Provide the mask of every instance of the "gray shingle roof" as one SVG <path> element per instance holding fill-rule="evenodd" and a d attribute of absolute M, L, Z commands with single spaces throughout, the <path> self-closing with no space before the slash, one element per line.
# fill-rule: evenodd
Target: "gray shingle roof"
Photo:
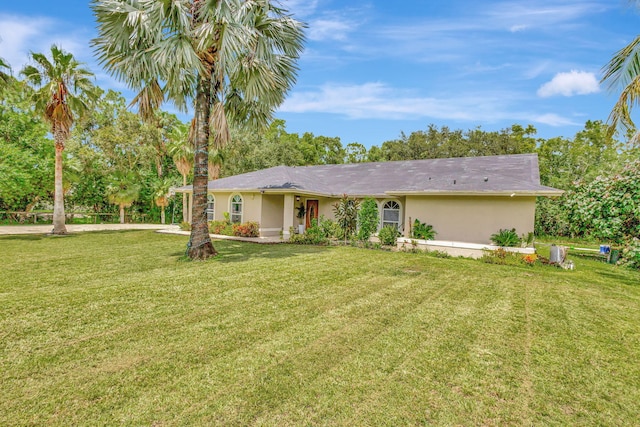
<path fill-rule="evenodd" d="M 536 154 L 419 160 L 296 167 L 281 166 L 210 181 L 208 185 L 209 190 L 228 191 L 276 191 L 319 194 L 329 196 L 338 196 L 345 194 L 352 196 L 383 196 L 391 194 L 443 194 L 510 193 L 555 196 L 562 194 L 561 190 L 540 185 L 538 159 Z M 177 190 L 191 191 L 191 185 Z"/>

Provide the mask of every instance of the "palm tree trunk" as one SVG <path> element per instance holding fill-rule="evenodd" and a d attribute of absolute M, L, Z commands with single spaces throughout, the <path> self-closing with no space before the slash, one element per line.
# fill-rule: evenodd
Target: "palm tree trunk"
<path fill-rule="evenodd" d="M 54 193 L 53 230 L 53 234 L 60 235 L 66 234 L 67 230 L 65 224 L 64 197 L 63 187 L 62 158 L 62 153 L 64 149 L 64 138 L 60 133 L 54 131 L 55 147 L 55 161 L 54 184 Z"/>
<path fill-rule="evenodd" d="M 217 255 L 210 239 L 206 213 L 207 201 L 208 171 L 208 160 L 209 120 L 211 105 L 210 82 L 207 78 L 201 77 L 198 87 L 195 106 L 195 120 L 196 124 L 194 169 L 193 190 L 192 223 L 190 238 L 187 248 L 187 255 L 192 259 L 205 259 Z"/>
<path fill-rule="evenodd" d="M 165 209 L 164 205 L 162 206 L 161 207 L 161 224 L 165 224 Z"/>
<path fill-rule="evenodd" d="M 120 224 L 124 224 L 125 222 L 125 208 L 123 204 L 121 204 L 119 205 L 120 219 Z"/>
<path fill-rule="evenodd" d="M 188 222 L 188 197 L 187 193 L 183 193 L 182 198 L 183 196 L 182 204 L 183 222 L 186 223 Z M 187 175 L 183 173 L 183 186 L 187 186 Z"/>

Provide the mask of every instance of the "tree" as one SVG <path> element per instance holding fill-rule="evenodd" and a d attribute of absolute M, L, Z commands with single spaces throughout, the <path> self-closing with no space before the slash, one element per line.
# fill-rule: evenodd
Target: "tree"
<path fill-rule="evenodd" d="M 636 131 L 635 124 L 631 117 L 631 111 L 634 106 L 640 102 L 640 35 L 634 38 L 629 44 L 616 53 L 610 61 L 603 68 L 603 76 L 600 83 L 606 83 L 610 91 L 615 91 L 621 89 L 621 93 L 610 114 L 608 122 L 612 125 L 611 132 L 619 128 Z"/>
<path fill-rule="evenodd" d="M 30 105 L 24 98 L 24 88 L 13 78 L 0 94 L 0 211 L 30 211 L 39 201 L 47 201 L 52 195 L 51 190 L 41 183 L 53 181 L 53 172 L 54 146 L 47 137 L 48 130 L 46 125 L 32 114 Z"/>
<path fill-rule="evenodd" d="M 358 215 L 358 239 L 364 242 L 368 241 L 371 235 L 377 230 L 379 222 L 379 214 L 376 200 L 371 198 L 366 198 L 362 203 Z"/>
<path fill-rule="evenodd" d="M 188 126 L 183 124 L 175 126 L 169 137 L 171 141 L 168 150 L 183 180 L 182 182 L 183 186 L 187 186 L 187 178 L 193 166 L 193 161 L 194 155 L 192 145 L 189 136 Z M 183 219 L 185 223 L 188 221 L 188 207 L 187 194 L 183 193 L 182 209 Z"/>
<path fill-rule="evenodd" d="M 110 203 L 118 205 L 119 209 L 120 223 L 125 224 L 125 209 L 131 206 L 138 198 L 140 194 L 140 186 L 134 173 L 130 171 L 126 172 L 121 171 L 117 171 L 109 178 L 109 182 L 107 186 L 107 195 Z"/>
<path fill-rule="evenodd" d="M 263 127 L 271 118 L 273 111 L 284 99 L 284 95 L 295 81 L 296 63 L 302 49 L 303 25 L 289 16 L 285 9 L 273 6 L 269 0 L 191 0 L 128 2 L 113 0 L 93 0 L 92 6 L 98 21 L 98 37 L 93 42 L 101 62 L 110 73 L 127 82 L 132 89 L 139 92 L 134 101 L 142 115 L 148 117 L 167 98 L 184 111 L 189 101 L 194 101 L 195 130 L 192 229 L 186 253 L 193 259 L 204 259 L 217 254 L 210 240 L 206 218 L 209 140 L 211 136 L 216 148 L 222 148 L 229 139 L 228 121 Z"/>
<path fill-rule="evenodd" d="M 75 115 L 83 115 L 87 109 L 87 101 L 95 98 L 95 87 L 90 79 L 94 74 L 84 68 L 72 55 L 53 45 L 51 49 L 51 60 L 41 53 L 31 53 L 31 58 L 35 65 L 26 66 L 21 72 L 34 89 L 32 99 L 36 111 L 41 114 L 50 125 L 55 145 L 55 154 L 53 234 L 66 234 L 64 207 L 62 154 L 75 119 Z"/>
<path fill-rule="evenodd" d="M 0 58 L 0 90 L 6 87 L 9 83 L 11 79 L 11 74 L 6 72 L 9 71 L 10 73 L 11 68 L 7 62 L 2 58 Z M 5 70 L 7 71 L 2 71 Z"/>
<path fill-rule="evenodd" d="M 357 225 L 359 206 L 358 200 L 349 198 L 345 193 L 340 200 L 333 205 L 333 210 L 336 221 L 343 234 L 345 243 L 351 235 L 355 232 Z"/>
<path fill-rule="evenodd" d="M 165 209 L 169 204 L 169 191 L 173 184 L 173 180 L 169 178 L 165 177 L 166 178 L 160 178 L 154 181 L 152 189 L 154 201 L 157 206 L 161 208 L 161 224 L 165 224 Z"/>

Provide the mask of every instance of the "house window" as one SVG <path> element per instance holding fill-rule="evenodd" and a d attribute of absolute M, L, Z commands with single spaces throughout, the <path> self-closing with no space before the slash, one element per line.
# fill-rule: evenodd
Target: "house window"
<path fill-rule="evenodd" d="M 242 223 L 242 209 L 243 201 L 241 195 L 234 195 L 231 201 L 231 223 Z"/>
<path fill-rule="evenodd" d="M 389 225 L 395 226 L 398 230 L 400 227 L 400 206 L 398 202 L 394 201 L 388 201 L 384 203 L 382 211 L 382 227 Z"/>
<path fill-rule="evenodd" d="M 214 213 L 215 203 L 215 199 L 213 195 L 209 194 L 207 197 L 207 206 L 206 211 L 207 217 L 207 221 L 213 221 L 215 216 Z"/>

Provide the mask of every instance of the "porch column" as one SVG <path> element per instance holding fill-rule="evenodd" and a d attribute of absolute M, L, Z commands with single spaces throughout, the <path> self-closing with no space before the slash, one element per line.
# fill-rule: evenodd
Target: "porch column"
<path fill-rule="evenodd" d="M 294 194 L 284 194 L 283 230 L 283 239 L 287 240 L 291 237 L 290 232 L 290 228 L 294 226 L 293 222 L 294 214 Z"/>
<path fill-rule="evenodd" d="M 192 215 L 193 197 L 193 193 L 191 192 L 192 193 L 188 193 L 188 223 L 191 224 L 192 222 Z"/>

